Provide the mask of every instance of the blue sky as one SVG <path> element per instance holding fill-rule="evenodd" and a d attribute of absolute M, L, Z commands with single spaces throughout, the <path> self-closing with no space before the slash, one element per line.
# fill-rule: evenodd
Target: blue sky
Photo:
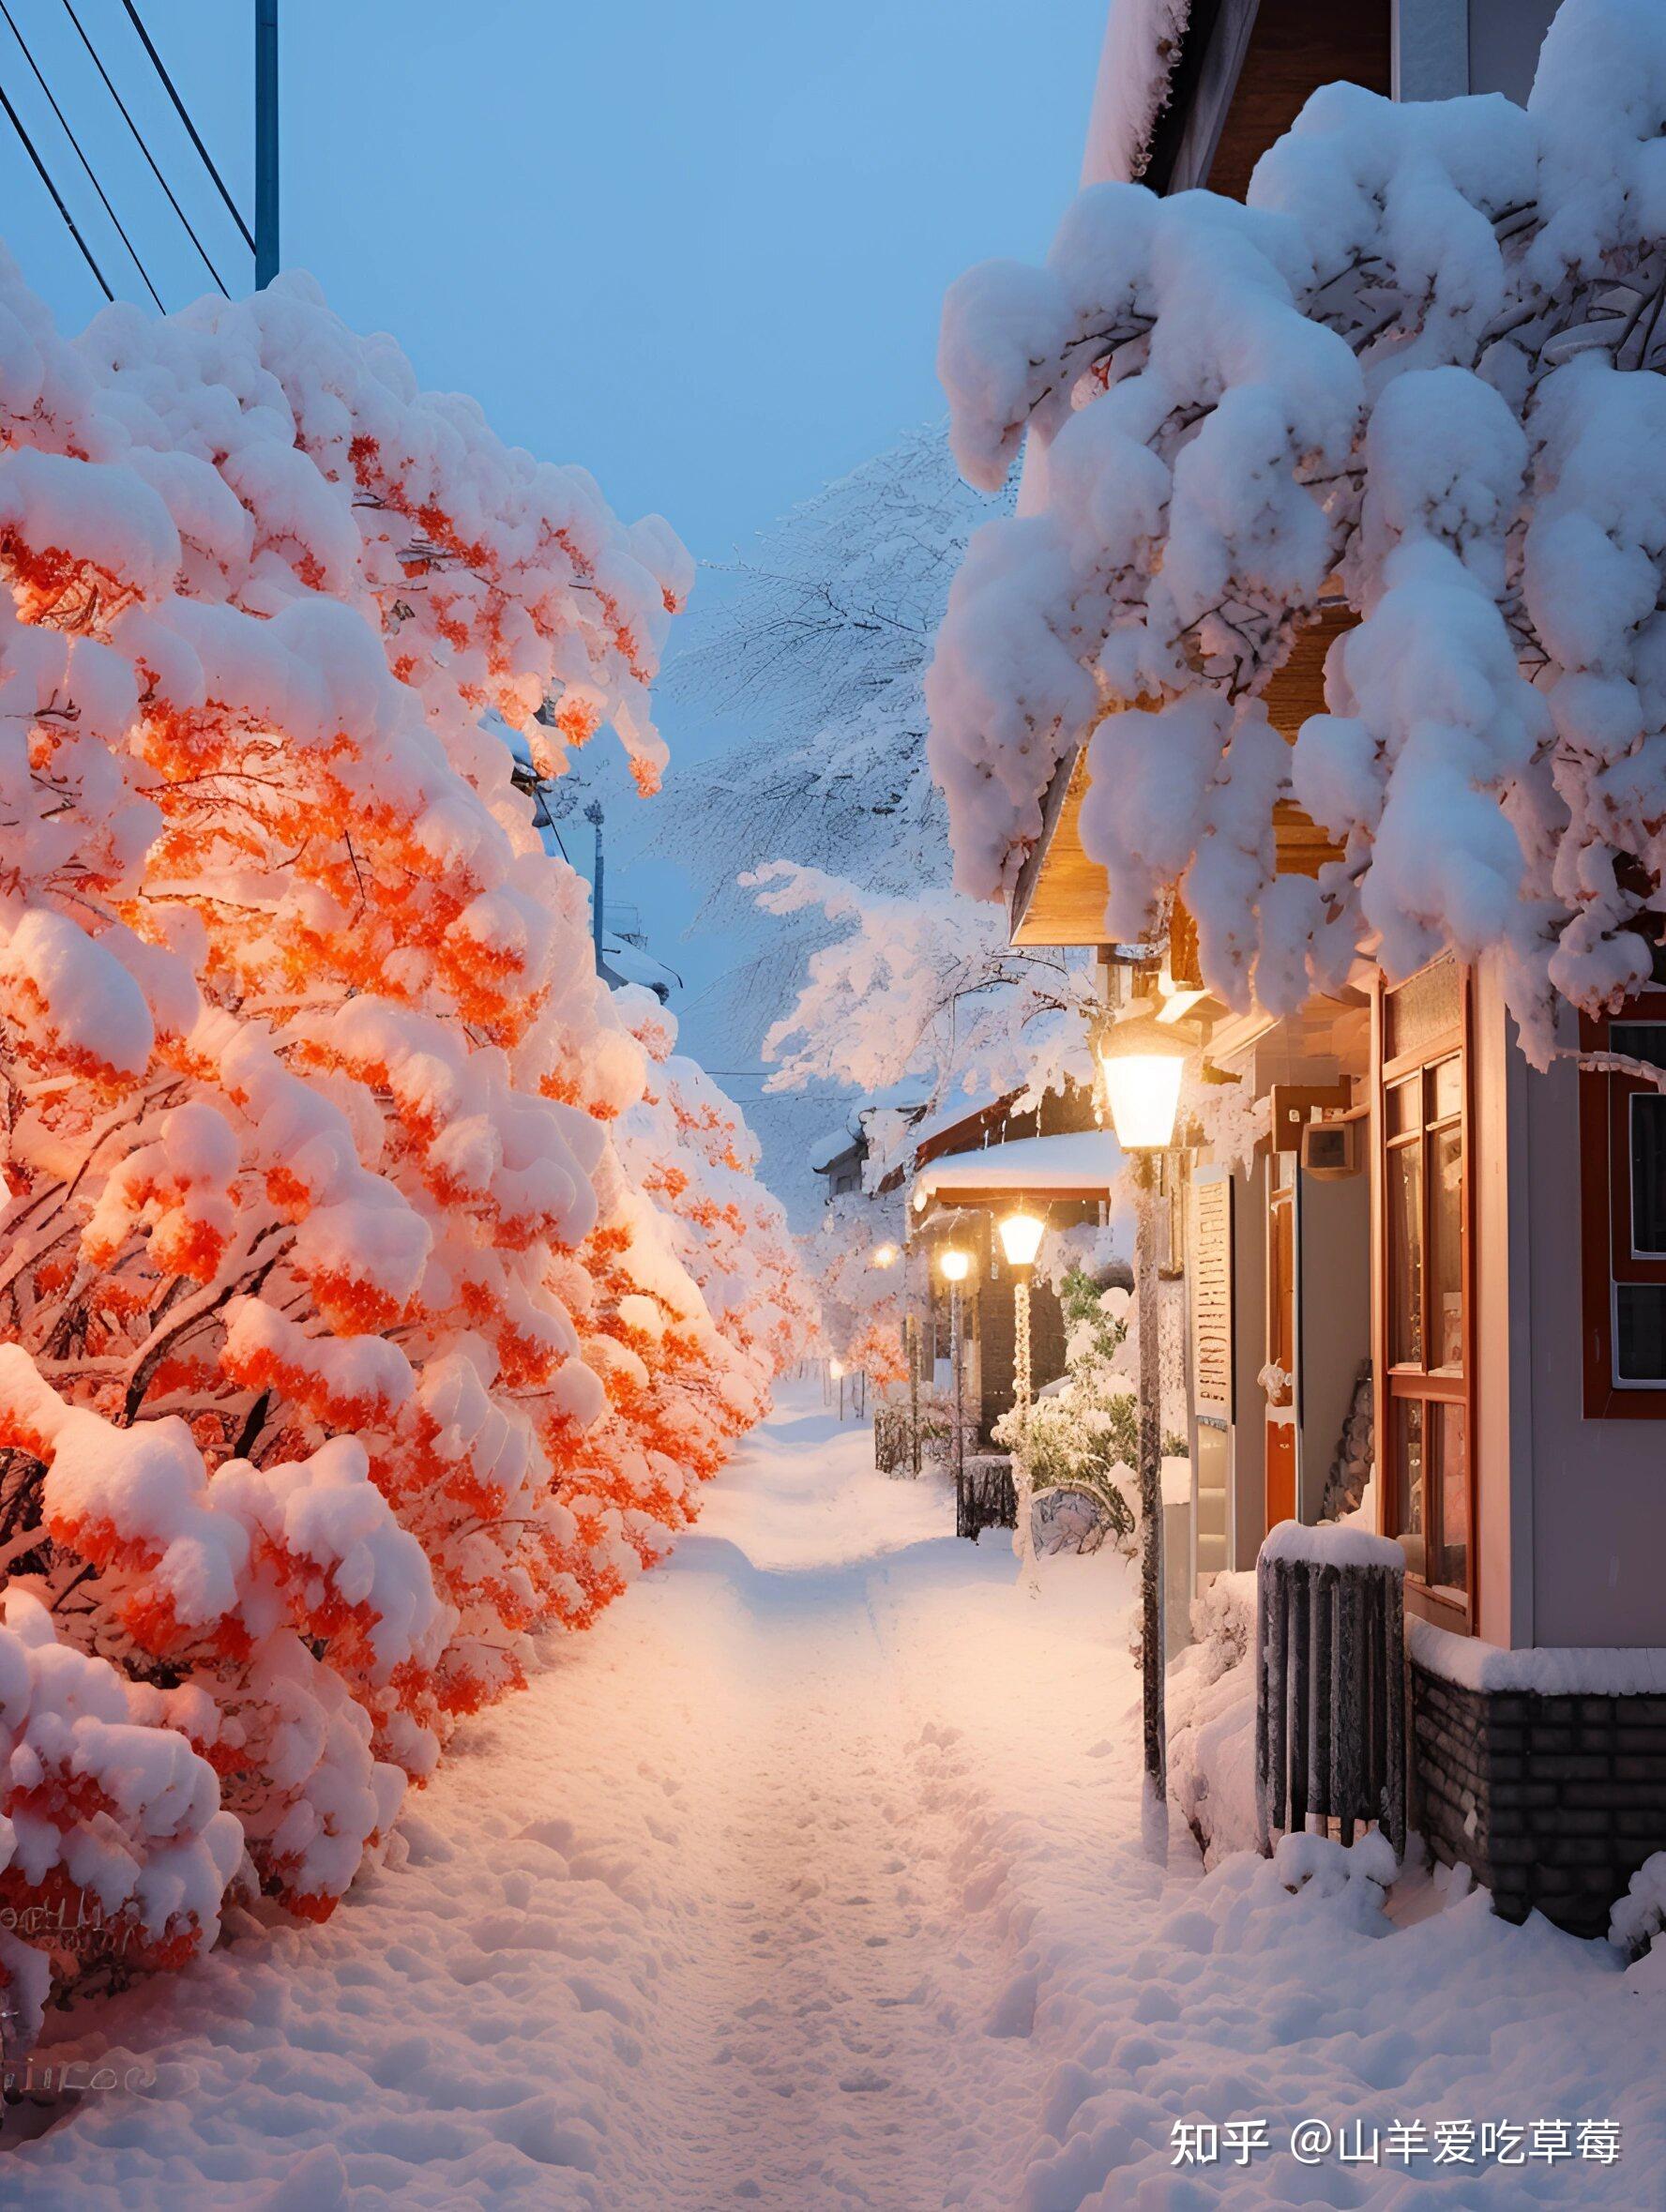
<path fill-rule="evenodd" d="M 553 459 L 584 461 L 622 512 L 664 511 L 699 555 L 719 558 L 772 515 L 939 408 L 931 358 L 944 285 L 972 259 L 1040 249 L 1068 197 L 1081 154 L 1104 0 L 282 0 L 285 261 L 312 269 L 348 320 L 396 333 L 426 383 L 476 393 L 502 433 Z M 170 306 L 200 291 L 207 280 L 77 41 L 61 0 L 7 1 Z M 136 0 L 234 192 L 251 214 L 252 0 Z M 232 289 L 250 282 L 248 258 L 162 97 L 119 0 L 72 2 Z M 99 296 L 5 118 L 0 117 L 0 231 L 67 327 L 80 326 Z M 117 292 L 143 298 L 140 283 L 1 19 L 0 74 Z"/>

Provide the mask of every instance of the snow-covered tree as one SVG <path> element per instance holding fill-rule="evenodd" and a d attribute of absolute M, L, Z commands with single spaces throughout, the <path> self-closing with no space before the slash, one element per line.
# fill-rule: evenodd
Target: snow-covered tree
<path fill-rule="evenodd" d="M 52 1634 L 132 1685 L 129 1722 L 189 1746 L 240 1829 L 220 1885 L 238 1863 L 300 1915 L 326 1915 L 462 1715 L 523 1680 L 534 1629 L 588 1621 L 689 1518 L 689 1484 L 761 1409 L 771 1371 L 802 1329 L 759 1201 L 760 1294 L 712 1278 L 713 1301 L 678 1258 L 676 1224 L 614 1132 L 643 1100 L 651 1063 L 595 974 L 583 881 L 545 853 L 489 710 L 523 734 L 545 775 L 606 721 L 651 791 L 664 759 L 646 693 L 690 564 L 662 523 L 619 523 L 589 477 L 502 447 L 471 402 L 425 395 L 389 341 L 351 334 L 302 279 L 159 322 L 112 308 L 71 344 L 0 261 L 0 1122 L 8 1191 L 0 1229 L 0 1566 Z M 114 1836 L 90 1768 L 85 1789 L 52 1797 L 65 1864 L 91 1867 Z M 729 1204 L 750 1164 L 735 1117 L 729 1156 L 684 1155 L 684 1207 Z M 170 1959 L 213 1927 L 204 1875 L 180 1927 L 141 1916 Z M 6 1808 L 23 1880 L 53 1865 Z"/>
<path fill-rule="evenodd" d="M 1110 936 L 1146 935 L 1176 885 L 1198 923 L 1204 976 L 1232 1001 L 1284 1009 L 1344 975 L 1362 946 L 1399 976 L 1450 944 L 1463 958 L 1497 951 L 1529 1052 L 1551 1053 L 1556 1001 L 1611 1005 L 1651 974 L 1666 857 L 1666 20 L 1650 0 L 1567 0 L 1549 35 L 1526 110 L 1496 95 L 1401 106 L 1346 83 L 1322 89 L 1256 168 L 1246 206 L 1197 192 L 1161 201 L 1139 186 L 1096 186 L 1068 213 L 1043 267 L 990 263 L 962 278 L 947 302 L 942 354 L 956 453 L 972 481 L 998 487 L 1027 434 L 1035 496 L 977 535 L 956 584 L 929 683 L 932 765 L 949 802 L 961 888 L 983 900 L 1006 889 L 1039 833 L 1041 795 L 1069 748 L 1089 741 L 1083 841 L 1111 873 Z M 1290 748 L 1268 725 L 1260 697 L 1303 628 L 1339 592 L 1361 619 L 1329 648 L 1326 704 Z M 1273 810 L 1291 796 L 1345 849 L 1316 879 L 1274 879 Z"/>
<path fill-rule="evenodd" d="M 1004 915 L 947 886 L 900 894 L 876 891 L 787 862 L 774 862 L 743 877 L 769 913 L 815 912 L 846 932 L 810 953 L 805 978 L 791 1007 L 764 1038 L 765 1058 L 779 1063 L 767 1087 L 790 1091 L 822 1080 L 880 1093 L 914 1077 L 928 1108 L 947 1107 L 969 1094 L 1017 1095 L 1016 1108 L 1034 1106 L 1048 1090 L 1092 1081 L 1085 1023 L 1096 1001 L 1092 965 L 1080 955 L 1007 945 Z M 882 1145 L 876 1163 L 882 1171 L 893 1162 Z"/>

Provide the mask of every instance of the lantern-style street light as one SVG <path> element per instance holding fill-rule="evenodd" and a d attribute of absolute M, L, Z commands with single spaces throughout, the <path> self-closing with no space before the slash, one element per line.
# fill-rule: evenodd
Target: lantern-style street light
<path fill-rule="evenodd" d="M 1160 1155 L 1173 1144 L 1187 1044 L 1147 1013 L 1138 1013 L 1110 1024 L 1095 1041 L 1116 1143 L 1129 1159 L 1136 1196 L 1136 1260 L 1139 1348 L 1139 1486 L 1143 1529 L 1143 1663 L 1146 1835 L 1153 1850 L 1166 1855 L 1167 1829 L 1162 1517 L 1156 1205 Z"/>
<path fill-rule="evenodd" d="M 842 1360 L 836 1356 L 829 1359 L 828 1366 L 829 1375 L 839 1383 L 839 1417 L 841 1423 L 844 1417 L 844 1384 L 845 1367 Z"/>
<path fill-rule="evenodd" d="M 886 1270 L 895 1264 L 898 1257 L 898 1249 L 895 1244 L 887 1241 L 876 1246 L 871 1256 L 871 1265 L 878 1270 Z"/>
<path fill-rule="evenodd" d="M 950 1287 L 951 1348 L 954 1391 L 954 1432 L 958 1517 L 963 1522 L 965 1511 L 964 1486 L 964 1439 L 962 1411 L 962 1328 L 960 1289 L 970 1270 L 970 1256 L 964 1250 L 947 1244 L 938 1252 L 939 1270 Z"/>
<path fill-rule="evenodd" d="M 1017 1530 L 1017 1546 L 1024 1583 L 1032 1595 L 1038 1594 L 1033 1545 L 1032 1491 L 1027 1446 L 1027 1428 L 1031 1401 L 1030 1275 L 1044 1235 L 1044 1220 L 1022 1207 L 1000 1220 L 998 1230 L 1004 1253 L 1014 1273 L 1014 1385 L 1018 1434 L 1012 1457 Z"/>

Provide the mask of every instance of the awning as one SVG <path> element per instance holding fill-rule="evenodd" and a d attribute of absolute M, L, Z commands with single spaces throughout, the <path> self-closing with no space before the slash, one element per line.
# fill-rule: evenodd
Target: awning
<path fill-rule="evenodd" d="M 971 1152 L 942 1156 L 921 1167 L 913 1182 L 912 1209 L 918 1215 L 933 1200 L 944 1205 L 981 1205 L 1030 1195 L 1042 1199 L 1090 1201 L 1107 1199 L 1123 1170 L 1123 1157 L 1110 1132 L 1098 1129 L 1006 1142 Z"/>

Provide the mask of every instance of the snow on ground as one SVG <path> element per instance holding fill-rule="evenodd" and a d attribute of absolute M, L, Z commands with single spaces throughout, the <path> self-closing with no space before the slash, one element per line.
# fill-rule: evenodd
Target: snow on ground
<path fill-rule="evenodd" d="M 1041 1599 L 1023 1598 L 1006 1544 L 956 1542 L 947 1491 L 874 1476 L 869 1437 L 800 1388 L 744 1451 L 673 1563 L 556 1657 L 530 1691 L 477 1724 L 406 1824 L 408 1861 L 372 1873 L 323 1930 L 250 1931 L 184 1975 L 79 2014 L 53 2054 L 151 2067 L 153 2089 L 95 2095 L 0 2166 L 0 2201 L 26 2211 L 259 2206 L 269 2212 L 490 2207 L 495 2212 L 708 2212 L 715 2206 L 925 2212 L 1186 2212 L 1207 2205 L 1396 2205 L 1416 2189 L 1453 2206 L 1642 2206 L 1660 2202 L 1666 2127 L 1656 2090 L 1666 1999 L 1636 1994 L 1606 1947 L 1494 1921 L 1485 1901 L 1414 1878 L 1383 1903 L 1368 1858 L 1310 1848 L 1303 1870 L 1236 1856 L 1204 1876 L 1180 1822 L 1166 1872 L 1141 1853 L 1127 1565 L 1107 1555 L 1049 1559 Z M 1265 2119 L 1274 2147 L 1306 2116 L 1329 2122 L 1506 2121 L 1613 2119 L 1621 2163 L 1296 2165 L 1285 2148 L 1176 2172 L 1173 2123 Z"/>

